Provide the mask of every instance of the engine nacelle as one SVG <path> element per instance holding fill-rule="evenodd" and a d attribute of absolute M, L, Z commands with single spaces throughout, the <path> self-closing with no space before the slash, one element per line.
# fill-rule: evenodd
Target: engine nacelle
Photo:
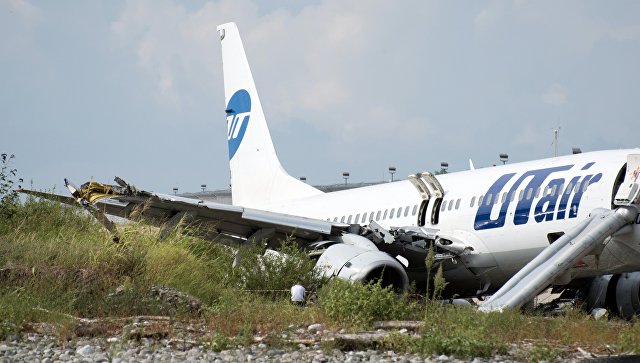
<path fill-rule="evenodd" d="M 625 273 L 618 275 L 606 275 L 594 278 L 590 286 L 586 303 L 589 312 L 595 308 L 605 307 L 615 311 L 621 318 L 630 319 L 640 313 L 640 271 Z"/>
<path fill-rule="evenodd" d="M 341 243 L 330 246 L 320 257 L 316 265 L 322 271 L 323 275 L 329 277 L 334 276 L 354 282 L 357 281 L 368 282 L 380 279 L 383 286 L 393 286 L 396 291 L 406 291 L 409 284 L 409 280 L 406 272 L 400 262 L 386 253 L 378 250 L 367 249 L 357 246 Z"/>

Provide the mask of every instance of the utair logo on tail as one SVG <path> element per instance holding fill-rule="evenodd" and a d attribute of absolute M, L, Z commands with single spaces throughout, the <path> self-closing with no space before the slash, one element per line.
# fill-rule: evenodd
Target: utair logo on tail
<path fill-rule="evenodd" d="M 519 176 L 513 183 L 507 192 L 503 191 L 506 185 L 517 173 L 511 173 L 505 174 L 498 178 L 487 191 L 478 208 L 474 224 L 474 230 L 483 230 L 503 227 L 506 221 L 507 211 L 513 202 L 517 203 L 513 216 L 514 225 L 528 224 L 532 208 L 534 210 L 533 217 L 537 223 L 568 218 L 577 218 L 578 210 L 582 197 L 588 186 L 600 181 L 602 174 L 574 175 L 568 182 L 563 178 L 556 178 L 549 181 L 544 188 L 541 188 L 546 179 L 555 173 L 569 170 L 575 165 L 565 165 L 556 167 L 533 170 L 528 171 Z M 492 219 L 492 212 L 502 196 L 501 206 L 497 218 Z M 580 171 L 586 171 L 595 164 L 591 162 L 582 167 Z M 534 206 L 534 201 L 538 196 L 540 192 L 542 195 Z M 530 179 L 524 188 L 521 187 L 526 179 Z M 516 195 L 516 192 L 520 187 L 520 192 Z"/>
<path fill-rule="evenodd" d="M 229 159 L 232 159 L 239 147 L 241 143 L 248 125 L 250 117 L 251 105 L 251 99 L 249 94 L 246 90 L 243 89 L 236 91 L 230 99 L 225 111 L 227 115 L 226 117 L 227 121 L 228 137 Z"/>

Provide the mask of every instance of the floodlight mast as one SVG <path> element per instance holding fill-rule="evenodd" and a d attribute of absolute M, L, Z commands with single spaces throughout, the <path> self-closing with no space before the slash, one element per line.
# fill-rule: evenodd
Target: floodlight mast
<path fill-rule="evenodd" d="M 345 171 L 346 172 L 342 172 L 344 173 L 342 174 L 345 181 L 345 185 L 347 185 L 348 178 L 350 177 L 350 173 Z"/>
<path fill-rule="evenodd" d="M 443 160 L 440 164 L 441 170 L 440 172 L 443 174 L 446 174 L 448 170 L 449 165 L 448 162 L 444 161 Z"/>
<path fill-rule="evenodd" d="M 500 160 L 503 164 L 504 166 L 508 160 L 508 154 L 504 153 L 500 153 L 502 154 L 499 154 L 499 158 Z"/>
<path fill-rule="evenodd" d="M 396 167 L 394 166 L 389 166 L 388 169 L 391 176 L 391 182 L 395 181 L 394 180 L 394 175 L 396 172 Z"/>

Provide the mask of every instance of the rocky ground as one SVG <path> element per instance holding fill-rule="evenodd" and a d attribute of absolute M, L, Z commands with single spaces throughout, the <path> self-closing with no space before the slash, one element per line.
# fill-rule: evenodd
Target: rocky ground
<path fill-rule="evenodd" d="M 376 323 L 374 331 L 355 333 L 329 329 L 319 324 L 300 326 L 291 326 L 279 333 L 251 334 L 233 339 L 217 334 L 205 323 L 197 320 L 177 321 L 167 316 L 141 316 L 125 318 L 84 319 L 66 315 L 68 322 L 65 326 L 46 323 L 30 324 L 24 334 L 10 336 L 0 343 L 0 362 L 163 362 L 186 361 L 227 362 L 472 362 L 519 362 L 526 356 L 525 352 L 533 346 L 532 342 L 519 342 L 511 346 L 507 355 L 484 358 L 459 359 L 445 355 L 431 356 L 375 350 L 375 343 L 392 333 L 416 336 L 422 322 L 416 321 L 389 321 Z M 179 307 L 195 314 L 202 308 L 197 299 L 173 289 L 162 286 L 153 286 L 150 296 L 166 305 L 167 312 L 175 312 Z M 604 361 L 611 358 L 612 351 L 602 347 L 579 347 L 553 346 L 555 350 L 564 352 L 562 361 L 575 362 L 594 359 Z M 615 361 L 640 361 L 640 356 L 613 357 Z M 108 297 L 115 300 L 123 292 L 119 289 Z M 37 309 L 44 313 L 54 314 L 44 309 Z"/>
<path fill-rule="evenodd" d="M 378 351 L 363 347 L 361 343 L 378 339 L 392 331 L 402 334 L 413 334 L 411 322 L 396 324 L 371 332 L 352 334 L 326 329 L 320 324 L 305 326 L 292 326 L 286 331 L 277 336 L 250 336 L 246 345 L 236 345 L 229 340 L 217 338 L 206 331 L 206 327 L 197 323 L 177 323 L 163 317 L 139 317 L 132 320 L 117 319 L 109 321 L 85 320 L 73 328 L 72 338 L 68 339 L 61 335 L 60 327 L 42 324 L 32 326 L 29 333 L 10 337 L 0 343 L 0 362 L 56 362 L 60 361 L 83 362 L 168 362 L 177 361 L 240 362 L 434 362 L 517 362 L 519 349 L 526 349 L 526 343 L 514 344 L 508 355 L 493 357 L 489 359 L 479 358 L 462 360 L 447 356 L 427 356 L 389 351 Z M 607 356 L 606 352 L 593 353 L 581 348 L 567 348 L 569 357 L 562 360 L 575 362 L 599 357 L 603 358 Z M 340 350 L 331 347 L 342 345 L 350 340 L 361 345 L 361 350 Z M 84 337 L 77 337 L 77 333 L 84 333 Z"/>
<path fill-rule="evenodd" d="M 36 361 L 45 362 L 67 361 L 78 362 L 161 362 L 184 361 L 235 362 L 402 362 L 457 362 L 460 361 L 446 356 L 426 358 L 411 354 L 397 354 L 391 351 L 383 352 L 372 350 L 357 351 L 323 350 L 319 345 L 309 346 L 304 345 L 296 349 L 272 349 L 263 344 L 258 344 L 215 352 L 201 345 L 173 343 L 165 339 L 159 340 L 144 338 L 139 341 L 122 341 L 117 338 L 95 338 L 87 340 L 79 340 L 62 344 L 50 337 L 31 335 L 23 342 L 5 342 L 0 344 L 0 362 Z M 509 361 L 509 359 L 497 357 L 498 361 Z M 483 362 L 487 360 L 477 359 L 473 362 Z"/>

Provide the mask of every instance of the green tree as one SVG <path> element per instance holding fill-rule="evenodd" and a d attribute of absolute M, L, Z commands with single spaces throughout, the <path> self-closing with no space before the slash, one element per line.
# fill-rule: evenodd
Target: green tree
<path fill-rule="evenodd" d="M 11 167 L 11 162 L 16 156 L 12 154 L 2 153 L 0 156 L 0 216 L 7 218 L 12 216 L 15 212 L 18 204 L 18 195 L 14 187 L 17 175 L 17 169 Z M 18 178 L 17 182 L 22 182 L 22 178 Z"/>

